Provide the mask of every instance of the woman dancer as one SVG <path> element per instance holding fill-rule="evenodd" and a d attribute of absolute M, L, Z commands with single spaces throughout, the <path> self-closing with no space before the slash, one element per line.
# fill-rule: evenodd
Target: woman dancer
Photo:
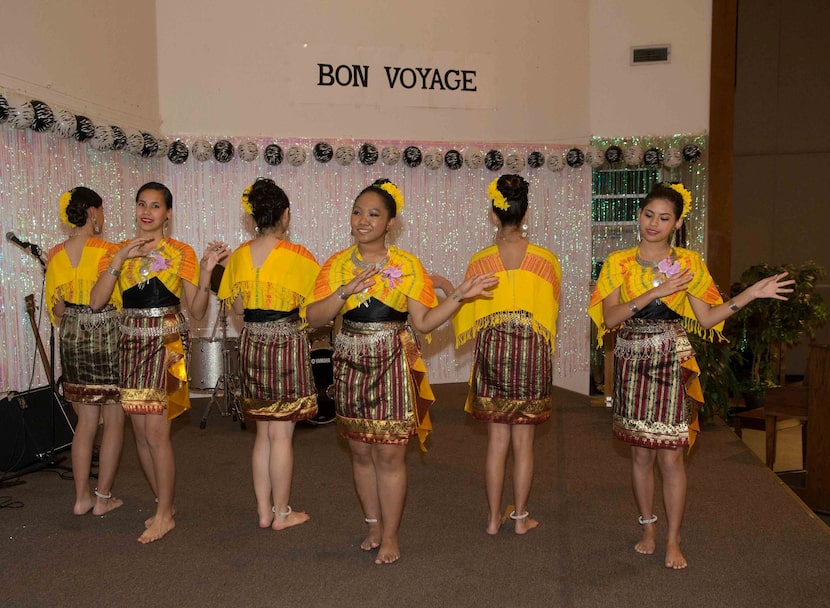
<path fill-rule="evenodd" d="M 387 243 L 387 233 L 394 227 L 403 203 L 401 191 L 386 179 L 377 181 L 359 193 L 352 208 L 350 224 L 356 244 L 334 255 L 326 261 L 318 277 L 312 298 L 308 301 L 307 318 L 312 327 L 321 326 L 343 313 L 343 326 L 335 341 L 333 360 L 338 432 L 348 440 L 351 451 L 354 483 L 369 531 L 360 548 L 368 551 L 379 547 L 375 564 L 390 564 L 400 559 L 398 535 L 406 495 L 407 479 L 405 457 L 408 438 L 417 433 L 422 444 L 430 428 L 427 409 L 434 399 L 426 378 L 426 372 L 413 328 L 426 334 L 446 321 L 459 307 L 462 299 L 483 294 L 498 281 L 487 274 L 469 278 L 438 306 L 431 279 L 415 256 Z"/>
<path fill-rule="evenodd" d="M 691 331 L 709 339 L 721 332 L 724 320 L 756 298 L 788 299 L 781 294 L 792 292 L 793 280 L 784 280 L 786 273 L 763 279 L 724 303 L 699 253 L 670 245 L 675 234 L 682 241 L 683 219 L 691 208 L 691 194 L 682 184 L 658 183 L 640 204 L 639 218 L 639 246 L 613 253 L 605 260 L 589 305 L 589 313 L 599 329 L 599 338 L 616 327 L 613 429 L 615 437 L 632 445 L 632 484 L 643 536 L 635 546 L 636 552 L 653 555 L 656 544 L 656 516 L 653 509 L 655 463 L 660 466 L 667 523 L 665 566 L 674 570 L 688 567 L 680 548 L 680 530 L 685 508 L 686 480 L 683 447 L 691 446 L 698 431 L 697 412 L 703 397 L 697 377 L 699 372 L 686 332 Z"/>
<path fill-rule="evenodd" d="M 102 197 L 92 190 L 80 185 L 60 197 L 60 215 L 62 222 L 72 228 L 71 237 L 49 250 L 45 290 L 51 322 L 60 326 L 60 353 L 65 398 L 72 404 L 78 418 L 72 443 L 71 457 L 75 492 L 74 514 L 81 515 L 91 511 L 95 515 L 102 515 L 123 505 L 123 500 L 113 497 L 112 488 L 122 452 L 124 413 L 119 401 L 117 346 L 119 331 L 118 313 L 115 307 L 121 304 L 116 294 L 98 313 L 89 307 L 91 291 L 98 277 L 100 259 L 113 253 L 117 246 L 98 238 L 103 228 L 104 217 Z M 91 460 L 100 419 L 104 423 L 99 453 L 98 482 L 93 492 L 90 487 Z"/>
<path fill-rule="evenodd" d="M 180 309 L 182 299 L 193 318 L 202 319 L 207 306 L 211 273 L 217 263 L 227 258 L 229 250 L 225 244 L 217 242 L 210 243 L 199 265 L 192 247 L 164 235 L 172 215 L 173 198 L 169 188 L 157 182 L 149 182 L 139 189 L 136 196 L 136 219 L 139 236 L 122 244 L 114 254 L 103 257 L 99 266 L 101 274 L 92 292 L 91 307 L 96 310 L 103 306 L 116 289 L 124 303 L 119 349 L 121 400 L 123 408 L 131 417 L 140 462 L 157 502 L 155 514 L 145 522 L 145 530 L 137 540 L 146 544 L 160 539 L 175 527 L 173 500 L 175 480 L 175 460 L 170 434 L 171 420 L 190 408 L 185 355 L 189 346 L 189 332 L 186 319 Z"/>
<path fill-rule="evenodd" d="M 503 175 L 492 182 L 488 189 L 490 222 L 497 228 L 495 244 L 476 253 L 471 259 L 466 276 L 493 272 L 500 281 L 489 299 L 477 298 L 464 304 L 453 320 L 458 346 L 475 337 L 475 354 L 466 409 L 474 418 L 488 423 L 488 445 L 485 470 L 486 490 L 489 511 L 486 533 L 497 534 L 507 515 L 502 517 L 501 505 L 508 452 L 513 450 L 513 505 L 506 512 L 513 521 L 516 534 L 524 534 L 539 523 L 528 515 L 527 504 L 533 478 L 535 426 L 549 420 L 552 403 L 552 362 L 559 305 L 561 270 L 556 256 L 551 252 L 527 241 L 528 184 L 520 175 Z"/>
<path fill-rule="evenodd" d="M 284 191 L 271 180 L 260 178 L 242 193 L 242 208 L 255 220 L 257 237 L 239 247 L 230 257 L 217 294 L 225 306 L 232 305 L 243 308 L 245 324 L 240 337 L 240 374 L 243 393 L 242 408 L 245 419 L 255 421 L 257 430 L 252 457 L 253 479 L 260 527 L 279 530 L 304 523 L 310 516 L 304 512 L 293 511 L 289 503 L 293 471 L 293 433 L 297 421 L 313 418 L 317 411 L 316 389 L 310 363 L 308 339 L 303 331 L 299 310 L 306 297 L 311 294 L 320 267 L 308 249 L 286 240 L 290 219 L 289 200 Z"/>

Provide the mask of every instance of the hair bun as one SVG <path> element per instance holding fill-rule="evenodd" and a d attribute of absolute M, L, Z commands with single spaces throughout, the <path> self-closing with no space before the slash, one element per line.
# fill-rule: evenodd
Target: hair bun
<path fill-rule="evenodd" d="M 508 201 L 527 200 L 529 189 L 529 183 L 521 176 L 508 174 L 501 177 L 499 181 L 499 190 Z"/>

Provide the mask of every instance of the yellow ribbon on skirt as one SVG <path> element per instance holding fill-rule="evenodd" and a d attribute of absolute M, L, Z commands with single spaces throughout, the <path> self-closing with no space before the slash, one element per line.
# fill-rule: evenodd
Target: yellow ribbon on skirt
<path fill-rule="evenodd" d="M 167 351 L 167 373 L 166 384 L 167 406 L 167 420 L 172 420 L 191 408 L 189 393 L 187 369 L 183 343 L 179 332 L 174 332 L 164 337 L 164 345 Z"/>

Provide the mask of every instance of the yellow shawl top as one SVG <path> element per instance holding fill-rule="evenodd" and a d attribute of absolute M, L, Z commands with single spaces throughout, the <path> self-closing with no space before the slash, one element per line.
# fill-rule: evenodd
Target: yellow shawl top
<path fill-rule="evenodd" d="M 615 289 L 620 288 L 620 302 L 628 302 L 652 288 L 653 269 L 642 267 L 636 260 L 637 246 L 629 249 L 616 251 L 609 255 L 603 265 L 589 304 L 588 313 L 599 329 L 598 336 L 601 345 L 603 336 L 611 329 L 605 326 L 602 307 L 602 301 Z M 691 295 L 710 305 L 717 305 L 724 302 L 713 280 L 700 255 L 692 250 L 676 247 L 676 258 L 682 269 L 689 269 L 695 274 L 686 291 L 679 291 L 661 299 L 664 304 L 681 316 L 686 331 L 694 333 L 708 340 L 712 340 L 715 335 L 722 339 L 723 322 L 708 330 L 704 329 L 696 319 L 687 294 Z"/>
<path fill-rule="evenodd" d="M 311 295 L 320 266 L 312 254 L 303 246 L 280 239 L 259 268 L 254 267 L 251 255 L 250 241 L 243 244 L 230 256 L 217 294 L 228 306 L 240 296 L 244 308 L 281 311 L 289 311 L 300 307 L 307 297 Z"/>
<path fill-rule="evenodd" d="M 372 297 L 400 312 L 407 312 L 407 298 L 412 298 L 429 307 L 438 305 L 432 281 L 417 257 L 394 246 L 389 246 L 388 251 L 388 262 L 381 272 L 374 276 L 373 284 L 364 291 L 349 296 L 344 302 L 340 312 L 344 313 L 355 308 Z M 363 270 L 353 262 L 353 256 L 360 260 L 356 245 L 345 250 L 335 253 L 325 262 L 317 278 L 311 299 L 306 300 L 306 305 L 327 298 L 339 288 L 349 282 Z"/>
<path fill-rule="evenodd" d="M 150 259 L 146 256 L 127 259 L 122 266 L 120 274 L 116 283 L 117 290 L 121 293 L 141 283 L 154 277 L 158 278 L 170 292 L 180 298 L 183 291 L 183 280 L 198 286 L 199 274 L 198 260 L 192 247 L 184 243 L 165 236 L 153 251 L 154 255 Z M 110 263 L 112 258 L 112 254 L 101 258 L 98 269 L 99 273 L 104 271 Z M 141 274 L 142 264 L 149 269 L 149 274 L 145 276 Z M 119 249 L 127 244 L 127 240 L 118 245 Z"/>
<path fill-rule="evenodd" d="M 526 314 L 517 315 L 516 313 L 529 313 L 533 329 L 544 338 L 552 350 L 554 349 L 561 285 L 561 269 L 557 257 L 550 251 L 535 244 L 528 244 L 526 252 L 518 269 L 506 270 L 503 264 L 496 245 L 490 246 L 476 253 L 470 260 L 465 278 L 494 272 L 500 283 L 493 289 L 493 299 L 478 297 L 465 302 L 453 319 L 457 347 L 472 338 L 483 329 L 513 319 L 521 321 L 527 318 Z"/>
<path fill-rule="evenodd" d="M 101 271 L 100 260 L 105 257 L 109 260 L 117 249 L 116 245 L 95 237 L 89 237 L 85 242 L 78 265 L 73 267 L 65 248 L 65 243 L 58 244 L 49 251 L 45 282 L 45 298 L 48 303 L 47 307 L 52 323 L 57 322 L 52 309 L 58 301 L 82 305 L 89 305 L 91 291 Z M 120 295 L 114 293 L 109 302 L 119 308 L 121 304 Z"/>

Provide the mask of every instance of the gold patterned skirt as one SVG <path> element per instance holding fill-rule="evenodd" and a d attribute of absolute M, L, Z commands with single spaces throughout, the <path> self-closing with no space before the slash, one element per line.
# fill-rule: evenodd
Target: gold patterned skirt
<path fill-rule="evenodd" d="M 67 305 L 61 320 L 60 329 L 60 352 L 64 395 L 69 402 L 96 405 L 116 404 L 120 401 L 118 362 L 119 314 L 111 305 L 96 313 L 86 306 Z"/>
<path fill-rule="evenodd" d="M 476 336 L 475 352 L 469 392 L 465 410 L 478 420 L 506 424 L 541 424 L 550 418 L 553 399 L 552 394 L 552 351 L 544 338 L 534 331 L 529 323 L 507 321 L 503 323 L 484 327 Z"/>
<path fill-rule="evenodd" d="M 698 383 L 693 348 L 680 321 L 668 321 L 631 319 L 619 329 L 615 349 L 615 373 L 613 419 L 613 433 L 618 439 L 637 446 L 652 448 L 673 448 L 690 445 L 690 428 L 696 420 L 697 403 L 687 395 L 687 388 Z"/>
<path fill-rule="evenodd" d="M 250 420 L 266 420 L 299 421 L 313 418 L 317 413 L 317 396 L 310 362 L 309 345 L 305 332 L 301 330 L 299 318 L 295 316 L 284 320 L 263 322 L 246 322 L 240 337 L 240 375 L 243 394 L 242 407 L 244 418 Z"/>
<path fill-rule="evenodd" d="M 344 320 L 340 333 L 336 336 L 332 360 L 338 433 L 345 438 L 368 443 L 407 444 L 410 436 L 418 434 L 422 445 L 430 428 L 428 410 L 434 398 L 428 383 L 417 340 L 411 328 L 403 322 L 386 322 L 358 323 Z"/>

